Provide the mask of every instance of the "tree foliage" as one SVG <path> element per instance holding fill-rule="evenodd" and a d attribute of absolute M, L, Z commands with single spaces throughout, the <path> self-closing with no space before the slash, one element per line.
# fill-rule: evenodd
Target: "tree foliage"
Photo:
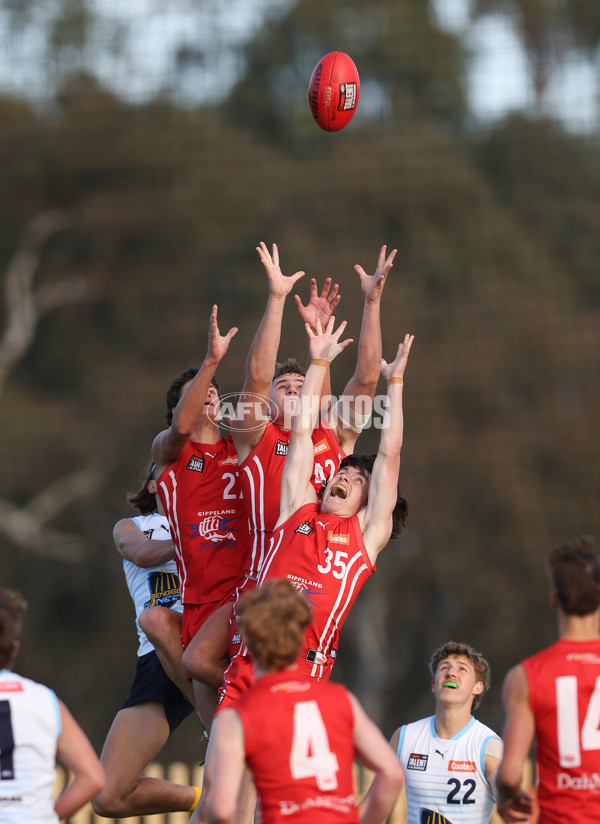
<path fill-rule="evenodd" d="M 400 249 L 385 290 L 382 319 L 385 356 L 393 353 L 404 330 L 417 334 L 406 378 L 406 433 L 401 472 L 410 508 L 409 531 L 382 553 L 377 573 L 361 594 L 343 636 L 335 675 L 357 691 L 386 731 L 431 709 L 426 663 L 433 648 L 453 636 L 481 648 L 491 661 L 496 683 L 481 716 L 499 729 L 498 685 L 507 666 L 554 636 L 544 569 L 545 550 L 580 531 L 600 535 L 597 424 L 600 414 L 597 363 L 600 331 L 597 281 L 599 142 L 567 135 L 551 118 L 511 117 L 485 131 L 467 131 L 462 43 L 440 30 L 423 2 L 300 3 L 266 23 L 243 54 L 247 72 L 221 106 L 183 108 L 164 97 L 139 106 L 121 100 L 87 71 L 66 75 L 51 106 L 38 109 L 20 100 L 0 98 L 0 272 L 8 272 L 26 228 L 36 216 L 58 209 L 71 221 L 42 246 L 31 287 L 48 295 L 64 282 L 87 283 L 94 300 L 57 306 L 38 320 L 34 340 L 6 379 L 0 410 L 3 431 L 0 497 L 19 512 L 38 501 L 54 534 L 76 534 L 85 547 L 85 562 L 75 564 L 46 557 L 4 536 L 2 547 L 3 584 L 22 588 L 32 606 L 20 669 L 55 686 L 99 746 L 133 676 L 135 649 L 133 614 L 111 533 L 114 522 L 128 513 L 124 492 L 136 487 L 154 435 L 164 424 L 163 394 L 173 375 L 204 357 L 209 307 L 217 301 L 222 325 L 241 327 L 220 373 L 225 392 L 241 388 L 246 353 L 264 306 L 267 285 L 254 248 L 260 240 L 279 243 L 284 271 L 307 270 L 298 292 L 306 297 L 309 277 L 338 279 L 343 296 L 338 314 L 357 335 L 363 301 L 352 265 L 374 266 L 382 242 Z M 336 47 L 353 54 L 362 76 L 364 113 L 335 137 L 316 128 L 306 101 L 307 80 L 318 57 Z M 99 483 L 61 509 L 49 509 L 43 492 L 84 468 L 94 469 Z M 281 356 L 305 352 L 304 331 L 290 300 L 284 322 Z M 353 368 L 354 348 L 335 361 L 333 392 L 340 393 Z M 377 447 L 375 427 L 363 432 L 358 446 L 367 453 Z M 10 313 L 6 297 L 0 297 L 3 329 Z"/>

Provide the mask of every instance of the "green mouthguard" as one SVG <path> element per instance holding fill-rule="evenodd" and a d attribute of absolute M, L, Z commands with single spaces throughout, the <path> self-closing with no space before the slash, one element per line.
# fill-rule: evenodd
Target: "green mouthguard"
<path fill-rule="evenodd" d="M 458 688 L 457 687 L 457 683 L 453 681 L 449 680 L 444 683 L 444 687 Z"/>

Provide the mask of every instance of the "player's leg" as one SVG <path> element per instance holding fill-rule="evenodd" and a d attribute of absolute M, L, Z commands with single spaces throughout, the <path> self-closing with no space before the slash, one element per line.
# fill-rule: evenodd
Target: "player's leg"
<path fill-rule="evenodd" d="M 219 606 L 207 617 L 186 646 L 183 656 L 183 665 L 188 674 L 194 679 L 209 686 L 216 692 L 222 684 L 224 672 L 229 663 L 228 649 L 229 639 L 229 628 L 233 602 L 231 601 Z"/>
<path fill-rule="evenodd" d="M 139 704 L 122 709 L 117 713 L 106 740 L 100 759 L 105 772 L 106 783 L 104 788 L 92 802 L 94 810 L 98 815 L 113 818 L 178 811 L 188 811 L 193 804 L 197 794 L 194 787 L 174 784 L 165 780 L 142 777 L 141 773 L 150 761 L 154 759 L 169 737 L 170 729 L 162 704 L 154 701 L 147 701 Z"/>
<path fill-rule="evenodd" d="M 171 609 L 159 606 L 155 606 L 142 611 L 138 619 L 141 628 L 152 644 L 167 675 L 188 698 L 194 703 L 193 689 L 182 663 L 183 645 L 181 639 L 181 614 Z"/>

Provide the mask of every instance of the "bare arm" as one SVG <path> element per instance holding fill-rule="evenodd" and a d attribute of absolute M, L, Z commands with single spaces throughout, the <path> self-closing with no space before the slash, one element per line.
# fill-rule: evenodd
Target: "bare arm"
<path fill-rule="evenodd" d="M 85 734 L 66 707 L 59 699 L 59 707 L 62 725 L 62 731 L 57 744 L 57 758 L 65 767 L 73 773 L 73 778 L 67 785 L 56 801 L 54 809 L 60 820 L 70 817 L 94 797 L 104 787 L 104 774 L 98 758 Z"/>
<path fill-rule="evenodd" d="M 381 366 L 382 373 L 388 384 L 387 389 L 388 406 L 381 433 L 380 442 L 370 481 L 368 501 L 362 520 L 363 539 L 371 561 L 375 563 L 377 556 L 389 540 L 392 529 L 392 515 L 397 499 L 397 487 L 400 465 L 400 456 L 403 440 L 403 376 L 414 337 L 407 334 L 398 349 L 395 360 L 389 365 L 382 359 Z"/>
<path fill-rule="evenodd" d="M 149 539 L 131 519 L 126 518 L 117 522 L 113 530 L 113 538 L 116 546 L 122 557 L 140 567 L 147 568 L 160 565 L 172 560 L 175 556 L 175 548 L 171 539 L 163 540 Z"/>
<path fill-rule="evenodd" d="M 394 734 L 389 745 L 379 730 L 370 720 L 354 699 L 359 711 L 355 708 L 355 748 L 359 761 L 375 772 L 375 777 L 367 793 L 361 801 L 358 808 L 362 824 L 383 824 L 389 816 L 404 785 L 404 774 L 396 753 L 399 729 Z M 365 726 L 364 719 L 369 723 Z"/>
<path fill-rule="evenodd" d="M 189 823 L 207 821 L 211 824 L 232 824 L 236 810 L 236 804 L 241 786 L 245 763 L 244 740 L 243 726 L 237 713 L 232 709 L 225 709 L 216 717 L 211 731 L 210 740 L 205 763 L 203 790 L 200 802 Z"/>
<path fill-rule="evenodd" d="M 387 257 L 385 245 L 380 248 L 377 267 L 373 276 L 368 276 L 360 264 L 354 267 L 360 279 L 361 289 L 364 295 L 364 304 L 355 372 L 346 386 L 341 399 L 328 415 L 329 422 L 335 426 L 338 438 L 347 454 L 352 452 L 359 433 L 371 413 L 373 400 L 380 372 L 380 362 L 382 355 L 382 348 L 380 314 L 380 305 L 383 288 L 397 252 L 395 248 Z"/>
<path fill-rule="evenodd" d="M 505 822 L 527 821 L 532 811 L 532 798 L 522 787 L 523 770 L 530 751 L 535 733 L 535 720 L 529 704 L 529 687 L 524 667 L 520 664 L 508 672 L 504 681 L 502 697 L 506 718 L 503 735 L 504 745 L 504 753 L 496 777 L 498 811 Z"/>
<path fill-rule="evenodd" d="M 332 315 L 324 332 L 321 328 L 321 324 L 317 320 L 317 331 L 314 333 L 307 322 L 306 329 L 309 339 L 311 362 L 306 374 L 299 396 L 295 414 L 293 418 L 290 438 L 281 481 L 280 514 L 277 524 L 282 523 L 305 502 L 317 499 L 310 480 L 313 472 L 314 452 L 312 441 L 312 433 L 319 417 L 320 402 L 323 383 L 330 362 L 353 341 L 349 338 L 340 343 L 339 339 L 347 326 L 344 320 L 335 332 L 333 328 L 335 319 Z"/>
<path fill-rule="evenodd" d="M 283 275 L 280 268 L 278 246 L 273 244 L 272 255 L 263 241 L 257 249 L 261 261 L 266 271 L 269 285 L 269 295 L 265 311 L 248 353 L 245 380 L 238 406 L 236 425 L 232 435 L 240 464 L 260 439 L 266 425 L 268 408 L 266 402 L 262 408 L 255 403 L 257 395 L 267 398 L 270 392 L 280 339 L 282 318 L 286 298 L 295 284 L 304 274 L 301 270 L 288 277 Z"/>
<path fill-rule="evenodd" d="M 208 349 L 207 354 L 198 372 L 181 397 L 174 411 L 172 425 L 157 435 L 152 446 L 152 457 L 157 466 L 158 474 L 170 463 L 179 457 L 188 439 L 193 433 L 200 422 L 213 376 L 219 363 L 226 353 L 232 338 L 238 332 L 237 327 L 231 328 L 224 337 L 220 335 L 217 320 L 217 306 L 213 305 L 209 323 Z"/>

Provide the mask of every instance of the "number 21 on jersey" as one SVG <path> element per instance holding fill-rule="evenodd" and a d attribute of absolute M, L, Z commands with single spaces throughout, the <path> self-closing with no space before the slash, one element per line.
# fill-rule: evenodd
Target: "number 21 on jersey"
<path fill-rule="evenodd" d="M 326 791 L 336 789 L 338 785 L 337 778 L 337 773 L 339 766 L 336 754 L 331 751 L 326 729 L 317 702 L 313 701 L 297 702 L 294 707 L 293 724 L 293 736 L 290 757 L 290 770 L 293 779 L 315 778 L 319 790 Z"/>

